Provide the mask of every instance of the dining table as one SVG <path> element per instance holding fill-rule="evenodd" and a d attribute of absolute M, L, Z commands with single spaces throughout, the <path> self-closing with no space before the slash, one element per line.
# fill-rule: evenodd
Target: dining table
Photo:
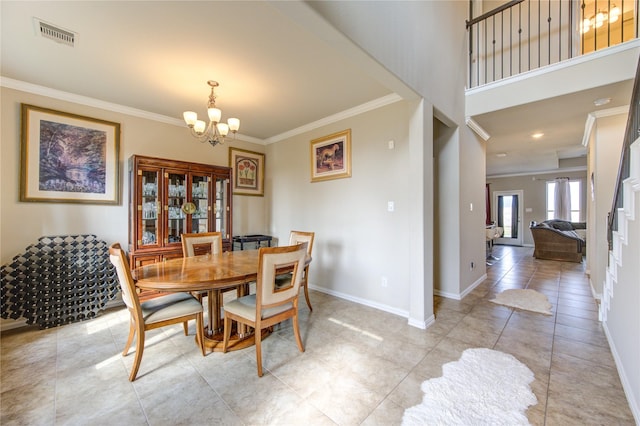
<path fill-rule="evenodd" d="M 133 270 L 132 275 L 137 287 L 142 290 L 151 290 L 161 292 L 206 292 L 208 320 L 204 332 L 204 345 L 210 351 L 222 351 L 223 344 L 222 293 L 226 291 L 236 289 L 238 298 L 250 293 L 250 283 L 257 281 L 259 258 L 259 250 L 244 250 L 242 251 L 229 251 L 217 254 L 207 254 L 190 257 L 176 258 L 140 267 Z M 229 343 L 228 350 L 236 350 L 245 348 L 254 344 L 254 330 L 243 325 L 235 327 L 232 331 Z M 266 338 L 270 333 L 270 329 L 264 329 L 262 333 L 262 338 Z M 307 257 L 306 264 L 311 261 L 311 257 Z"/>

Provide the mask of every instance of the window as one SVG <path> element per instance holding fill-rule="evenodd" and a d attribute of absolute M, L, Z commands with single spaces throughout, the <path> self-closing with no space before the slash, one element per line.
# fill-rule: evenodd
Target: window
<path fill-rule="evenodd" d="M 579 222 L 581 217 L 580 204 L 581 185 L 581 181 L 576 180 L 574 181 L 570 181 L 571 211 L 571 222 Z M 547 208 L 546 219 L 550 220 L 554 218 L 555 202 L 554 203 L 555 181 L 549 181 L 546 186 L 547 190 L 546 203 Z"/>

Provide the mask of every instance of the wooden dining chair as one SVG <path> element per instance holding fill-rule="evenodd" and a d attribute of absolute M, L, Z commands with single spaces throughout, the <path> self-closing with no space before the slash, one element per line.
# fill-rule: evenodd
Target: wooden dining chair
<path fill-rule="evenodd" d="M 301 243 L 307 243 L 308 256 L 311 257 L 315 233 L 314 232 L 294 231 L 290 231 L 289 245 L 295 245 Z M 304 273 L 302 278 L 301 287 L 304 289 L 305 299 L 310 311 L 314 310 L 313 309 L 310 302 L 308 287 L 309 264 L 304 269 Z M 287 284 L 291 277 L 284 275 L 279 275 L 276 279 L 276 285 L 279 287 Z"/>
<path fill-rule="evenodd" d="M 222 236 L 221 232 L 208 232 L 204 233 L 185 233 L 181 235 L 183 254 L 184 257 L 191 257 L 200 254 L 210 253 L 215 254 L 222 253 Z"/>
<path fill-rule="evenodd" d="M 204 357 L 205 354 L 203 327 L 203 311 L 202 304 L 189 293 L 178 292 L 160 296 L 144 302 L 140 302 L 136 290 L 127 259 L 119 243 L 115 243 L 109 247 L 109 255 L 111 263 L 115 266 L 122 292 L 122 298 L 130 314 L 130 329 L 128 339 L 121 355 L 126 356 L 136 334 L 137 336 L 134 362 L 129 377 L 129 381 L 134 381 L 139 369 L 144 349 L 145 331 L 173 324 L 183 323 L 185 335 L 188 335 L 188 329 L 187 322 L 192 319 L 196 320 L 197 342 Z"/>
<path fill-rule="evenodd" d="M 254 328 L 258 377 L 263 375 L 261 346 L 262 331 L 289 318 L 293 318 L 293 327 L 296 340 L 300 352 L 304 352 L 304 347 L 300 336 L 298 320 L 298 309 L 299 289 L 302 278 L 307 252 L 307 242 L 296 246 L 273 247 L 263 247 L 259 249 L 259 260 L 257 278 L 256 293 L 226 302 L 224 306 L 224 329 L 223 352 L 227 352 L 231 332 L 232 320 Z M 277 288 L 275 284 L 276 275 L 286 273 L 291 273 L 292 278 L 289 286 Z"/>
<path fill-rule="evenodd" d="M 191 257 L 202 254 L 218 254 L 223 252 L 222 239 L 222 232 L 207 232 L 205 233 L 185 233 L 181 235 L 183 253 L 183 257 Z M 208 304 L 208 312 L 210 313 L 219 311 L 218 307 L 222 305 L 222 301 L 224 292 L 236 289 L 238 298 L 242 293 L 242 289 L 236 286 L 225 289 L 218 289 L 192 293 L 201 303 L 204 295 L 209 295 L 207 302 Z M 208 329 L 210 333 L 215 333 L 219 327 L 220 319 L 208 317 Z"/>

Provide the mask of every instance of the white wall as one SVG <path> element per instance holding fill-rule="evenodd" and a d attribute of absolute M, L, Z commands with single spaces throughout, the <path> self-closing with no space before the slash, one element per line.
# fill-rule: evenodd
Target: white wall
<path fill-rule="evenodd" d="M 320 290 L 369 304 L 408 317 L 409 307 L 409 241 L 411 230 L 409 222 L 410 188 L 412 184 L 409 178 L 409 124 L 411 108 L 409 103 L 401 101 L 385 107 L 290 138 L 267 147 L 267 185 L 271 231 L 281 241 L 287 241 L 290 230 L 314 231 L 315 235 L 312 264 L 310 270 L 310 285 Z M 310 140 L 351 128 L 352 142 L 352 177 L 312 183 L 310 177 Z M 387 211 L 387 201 L 394 201 L 395 212 Z M 381 277 L 387 277 L 388 287 L 382 286 Z M 387 143 L 394 140 L 395 148 L 390 150 Z"/>
<path fill-rule="evenodd" d="M 2 264 L 10 262 L 12 258 L 42 236 L 74 234 L 93 234 L 109 243 L 118 241 L 125 246 L 128 242 L 128 189 L 127 160 L 132 154 L 137 154 L 224 166 L 228 166 L 228 145 L 213 148 L 208 144 L 202 144 L 190 136 L 187 127 L 168 124 L 111 111 L 59 100 L 3 87 L 1 91 L 1 172 L 2 186 L 0 212 L 0 255 Z M 108 206 L 102 205 L 27 202 L 19 202 L 20 150 L 20 103 L 25 103 L 56 110 L 121 123 L 120 156 L 120 177 L 121 201 L 119 205 Z M 233 234 L 237 235 L 242 233 L 265 232 L 267 228 L 264 213 L 265 198 L 261 197 L 248 197 L 234 196 Z M 238 141 L 231 142 L 233 146 L 263 152 L 264 146 Z"/>
<path fill-rule="evenodd" d="M 640 141 L 636 140 L 630 147 L 630 165 L 629 176 L 624 182 L 622 210 L 618 210 L 617 230 L 613 236 L 613 247 L 610 253 L 610 258 L 600 311 L 604 329 L 612 351 L 628 401 L 637 423 L 640 424 L 640 311 L 637 307 L 640 303 L 640 286 L 638 286 L 638 277 L 640 273 L 640 205 Z"/>

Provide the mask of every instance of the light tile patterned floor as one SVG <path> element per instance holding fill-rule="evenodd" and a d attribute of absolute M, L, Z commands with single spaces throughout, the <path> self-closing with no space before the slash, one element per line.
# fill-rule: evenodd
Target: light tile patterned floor
<path fill-rule="evenodd" d="M 301 301 L 301 330 L 307 352 L 299 354 L 290 327 L 281 327 L 263 343 L 265 377 L 257 378 L 254 347 L 228 354 L 214 353 L 202 358 L 194 343 L 193 326 L 189 337 L 185 337 L 180 326 L 149 332 L 138 379 L 131 384 L 127 379 L 133 356 L 120 356 L 128 332 L 127 313 L 122 309 L 113 310 L 93 320 L 48 330 L 25 329 L 3 333 L 1 340 L 1 425 L 179 425 L 231 424 L 244 425 L 399 425 L 405 409 L 422 401 L 421 382 L 441 375 L 443 363 L 457 360 L 466 348 L 486 347 L 510 353 L 529 366 L 536 375 L 532 387 L 539 402 L 526 413 L 533 425 L 634 425 L 633 420 L 587 283 L 582 264 L 542 261 L 531 258 L 532 249 L 495 246 L 494 253 L 502 259 L 488 269 L 488 279 L 462 301 L 435 297 L 436 323 L 426 331 L 407 326 L 407 319 L 312 291 L 313 314 Z M 507 308 L 488 302 L 495 294 L 507 288 L 530 288 L 545 293 L 554 307 L 552 317 Z"/>

